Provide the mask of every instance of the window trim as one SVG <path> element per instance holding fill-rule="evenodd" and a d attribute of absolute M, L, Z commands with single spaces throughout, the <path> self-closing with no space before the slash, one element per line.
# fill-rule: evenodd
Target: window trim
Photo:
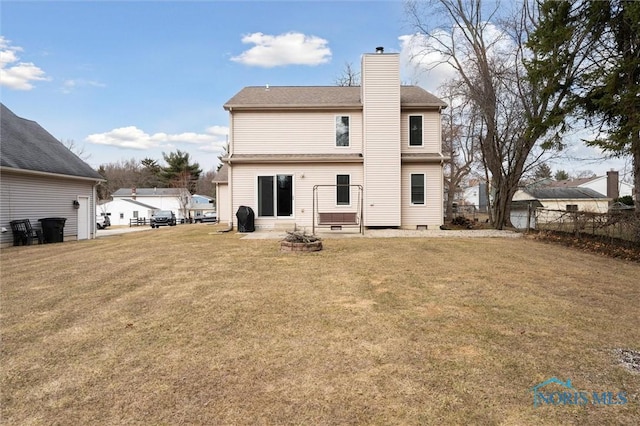
<path fill-rule="evenodd" d="M 410 205 L 415 206 L 426 206 L 426 187 L 427 189 L 426 180 L 426 173 L 410 173 L 409 186 L 409 195 Z M 421 203 L 414 203 L 413 194 L 413 176 L 422 176 L 423 199 Z"/>
<path fill-rule="evenodd" d="M 347 173 L 337 173 L 336 176 L 336 195 L 335 202 L 336 207 L 350 207 L 351 205 L 351 174 Z M 350 201 L 346 204 L 340 204 L 338 201 L 338 192 L 339 186 L 347 186 L 348 190 L 348 201 Z M 347 176 L 349 181 L 350 182 L 346 185 L 339 185 L 338 182 L 338 176 Z"/>
<path fill-rule="evenodd" d="M 335 114 L 333 123 L 334 129 L 334 146 L 337 148 L 350 148 L 351 146 L 351 116 L 349 115 L 339 114 Z M 337 128 L 337 118 L 347 117 L 349 122 L 348 127 L 348 136 L 347 145 L 338 145 Z"/>
<path fill-rule="evenodd" d="M 413 148 L 419 148 L 424 147 L 424 114 L 409 114 L 407 118 L 407 126 L 408 138 L 407 143 L 408 141 L 408 147 Z M 418 145 L 415 144 L 411 144 L 411 118 L 413 117 L 420 117 L 421 119 L 421 143 Z"/>
<path fill-rule="evenodd" d="M 255 185 L 255 204 L 256 208 L 255 210 L 256 218 L 281 219 L 290 219 L 295 218 L 295 214 L 296 210 L 295 205 L 295 178 L 296 174 L 293 172 L 268 172 L 264 173 L 256 174 L 254 179 Z M 287 216 L 277 216 L 277 201 L 277 183 L 278 176 L 291 176 L 291 215 Z M 259 186 L 258 182 L 260 177 L 270 177 L 273 179 L 272 183 L 273 197 L 272 201 L 273 203 L 273 215 L 267 216 L 260 215 L 259 196 Z"/>

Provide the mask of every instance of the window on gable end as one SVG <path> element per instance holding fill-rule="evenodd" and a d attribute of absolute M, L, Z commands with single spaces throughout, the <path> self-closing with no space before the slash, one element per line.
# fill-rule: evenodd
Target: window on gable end
<path fill-rule="evenodd" d="M 336 121 L 335 119 L 336 127 L 335 125 L 336 145 L 338 147 L 350 147 L 349 130 L 349 116 L 336 116 Z"/>
<path fill-rule="evenodd" d="M 409 115 L 409 146 L 423 146 L 423 119 L 422 115 Z"/>

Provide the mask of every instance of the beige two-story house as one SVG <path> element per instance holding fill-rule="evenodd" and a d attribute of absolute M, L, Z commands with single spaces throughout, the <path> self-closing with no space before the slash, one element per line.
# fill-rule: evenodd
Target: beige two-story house
<path fill-rule="evenodd" d="M 362 55 L 362 84 L 358 87 L 245 87 L 224 105 L 230 117 L 229 155 L 223 159 L 227 179 L 219 187 L 218 215 L 234 226 L 235 214 L 241 205 L 251 207 L 255 213 L 255 227 L 260 228 L 282 228 L 322 226 L 361 224 L 365 227 L 393 227 L 413 229 L 437 228 L 443 222 L 443 164 L 447 159 L 441 154 L 441 111 L 447 104 L 418 86 L 401 86 L 399 54 L 385 54 L 380 47 L 376 53 Z"/>

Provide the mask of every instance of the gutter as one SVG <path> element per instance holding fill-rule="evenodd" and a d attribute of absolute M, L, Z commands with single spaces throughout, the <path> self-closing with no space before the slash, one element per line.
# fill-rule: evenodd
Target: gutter
<path fill-rule="evenodd" d="M 98 183 L 107 181 L 103 178 L 96 178 L 80 176 L 62 174 L 58 173 L 47 172 L 31 170 L 19 169 L 4 166 L 0 166 L 0 172 L 9 172 L 18 174 L 22 174 L 38 176 L 47 177 L 64 178 L 68 179 L 81 180 L 92 181 Z"/>

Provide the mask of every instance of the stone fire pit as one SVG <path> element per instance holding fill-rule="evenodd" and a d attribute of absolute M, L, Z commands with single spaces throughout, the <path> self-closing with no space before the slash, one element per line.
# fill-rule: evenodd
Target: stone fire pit
<path fill-rule="evenodd" d="M 315 236 L 296 231 L 292 232 L 287 231 L 287 236 L 281 242 L 281 251 L 298 252 L 313 252 L 322 250 L 322 243 L 321 239 Z"/>

